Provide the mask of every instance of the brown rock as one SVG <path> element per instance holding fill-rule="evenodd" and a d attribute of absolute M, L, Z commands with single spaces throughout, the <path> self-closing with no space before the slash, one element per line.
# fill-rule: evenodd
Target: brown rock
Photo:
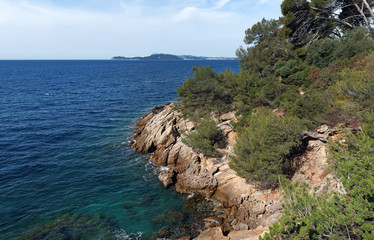
<path fill-rule="evenodd" d="M 217 181 L 213 175 L 217 168 L 213 169 L 203 169 L 202 172 L 200 168 L 197 164 L 193 167 L 189 168 L 184 172 L 178 175 L 176 187 L 177 191 L 184 193 L 194 192 L 198 192 L 203 194 L 207 196 L 211 196 L 212 191 L 213 193 L 217 186 Z"/>
<path fill-rule="evenodd" d="M 189 240 L 192 238 L 188 236 L 183 236 L 185 237 L 178 238 L 178 240 Z"/>
<path fill-rule="evenodd" d="M 233 228 L 235 231 L 244 230 L 248 230 L 249 228 L 247 224 L 240 222 L 236 223 L 234 226 L 233 224 Z"/>
<path fill-rule="evenodd" d="M 223 219 L 219 217 L 209 217 L 204 219 L 205 226 L 208 228 L 218 227 L 219 226 L 223 223 Z"/>
<path fill-rule="evenodd" d="M 320 128 L 316 131 L 321 134 L 322 134 L 328 131 L 329 129 L 330 128 L 326 125 L 324 125 L 320 126 Z"/>
<path fill-rule="evenodd" d="M 282 210 L 282 200 L 280 199 L 278 200 L 270 201 L 266 207 L 266 213 L 268 214 L 272 214 L 278 212 Z"/>
<path fill-rule="evenodd" d="M 177 165 L 177 161 L 179 157 L 180 151 L 182 147 L 183 143 L 181 142 L 177 142 L 171 149 L 169 152 L 168 158 L 167 161 L 167 165 L 172 167 L 176 167 Z"/>
<path fill-rule="evenodd" d="M 253 206 L 251 210 L 251 214 L 252 213 L 255 215 L 259 215 L 264 213 L 265 212 L 265 208 L 266 206 L 265 202 L 261 201 L 257 202 L 253 205 Z"/>
<path fill-rule="evenodd" d="M 163 110 L 164 110 L 165 106 L 157 106 L 152 109 L 152 113 L 156 114 Z"/>
<path fill-rule="evenodd" d="M 231 240 L 256 240 L 260 237 L 258 236 L 263 236 L 268 230 L 268 228 L 265 228 L 261 226 L 257 228 L 252 230 L 247 230 L 233 231 L 228 234 L 228 236 L 230 239 Z"/>
<path fill-rule="evenodd" d="M 236 121 L 237 119 L 235 115 L 235 112 L 231 112 L 223 114 L 219 117 L 219 120 L 223 122 L 224 121 L 229 121 L 233 120 Z"/>
<path fill-rule="evenodd" d="M 152 157 L 153 163 L 156 166 L 165 166 L 167 165 L 167 161 L 170 150 L 169 148 L 158 148 L 155 152 Z"/>
<path fill-rule="evenodd" d="M 166 188 L 167 188 L 174 184 L 174 180 L 175 174 L 176 173 L 173 169 L 169 169 L 162 172 L 158 175 L 158 179 L 162 182 L 165 187 Z"/>
<path fill-rule="evenodd" d="M 264 226 L 269 226 L 278 221 L 280 217 L 281 217 L 283 213 L 282 211 L 279 211 L 272 214 L 269 214 L 265 216 L 263 216 L 260 218 L 259 225 Z"/>
<path fill-rule="evenodd" d="M 236 219 L 241 222 L 248 222 L 246 221 L 250 219 L 250 209 L 242 205 L 242 206 L 239 207 L 235 214 L 235 219 Z"/>
<path fill-rule="evenodd" d="M 220 227 L 213 227 L 215 228 L 210 228 L 202 232 L 199 236 L 194 239 L 196 240 L 229 240 L 229 238 L 223 235 L 222 231 Z"/>

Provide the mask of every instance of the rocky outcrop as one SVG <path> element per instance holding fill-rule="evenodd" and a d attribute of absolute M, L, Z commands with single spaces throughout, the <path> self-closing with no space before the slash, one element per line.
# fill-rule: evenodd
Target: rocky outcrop
<path fill-rule="evenodd" d="M 281 213 L 281 194 L 277 191 L 258 191 L 254 186 L 249 184 L 228 166 L 229 156 L 233 151 L 236 134 L 233 128 L 229 122 L 236 117 L 233 113 L 224 114 L 216 118 L 217 124 L 226 143 L 225 148 L 217 150 L 217 157 L 208 157 L 194 150 L 182 142 L 183 134 L 194 129 L 194 124 L 190 121 L 182 118 L 181 114 L 175 110 L 175 105 L 171 104 L 164 107 L 156 107 L 136 124 L 137 129 L 134 133 L 132 148 L 139 152 L 148 153 L 153 153 L 152 160 L 154 165 L 167 167 L 169 169 L 160 173 L 159 178 L 165 187 L 175 186 L 176 191 L 183 193 L 200 193 L 217 202 L 217 210 L 223 210 L 223 214 L 218 217 L 206 220 L 206 227 L 217 226 L 226 233 L 235 230 L 246 231 L 255 229 L 259 226 L 268 226 L 277 220 Z M 209 231 L 209 234 L 217 234 L 216 230 Z"/>
<path fill-rule="evenodd" d="M 208 197 L 216 190 L 218 182 L 213 176 L 217 171 L 217 167 L 213 166 L 209 167 L 204 156 L 198 153 L 186 145 L 182 141 L 182 136 L 184 132 L 192 130 L 195 127 L 193 123 L 182 118 L 180 114 L 174 109 L 175 105 L 171 104 L 165 107 L 158 107 L 141 119 L 137 125 L 137 129 L 134 133 L 132 148 L 139 152 L 148 153 L 153 153 L 152 159 L 155 166 L 168 166 L 169 170 L 160 174 L 159 178 L 165 186 L 175 185 L 177 192 L 186 193 L 198 192 Z"/>
<path fill-rule="evenodd" d="M 171 186 L 174 182 L 175 180 L 174 178 L 176 173 L 175 170 L 171 169 L 167 169 L 169 170 L 162 171 L 158 176 L 158 179 L 162 182 L 165 188 L 167 188 Z"/>
<path fill-rule="evenodd" d="M 167 167 L 167 170 L 160 173 L 159 178 L 165 187 L 175 186 L 176 191 L 183 193 L 200 193 L 218 203 L 216 209 L 224 212 L 217 217 L 206 219 L 207 230 L 196 239 L 256 239 L 267 231 L 269 226 L 278 220 L 282 213 L 282 194 L 280 190 L 260 190 L 239 176 L 229 166 L 229 157 L 233 152 L 236 134 L 230 123 L 231 120 L 235 120 L 235 116 L 232 112 L 214 118 L 223 136 L 225 147 L 217 150 L 216 157 L 208 157 L 196 151 L 182 142 L 183 134 L 194 129 L 194 124 L 189 120 L 182 118 L 181 114 L 175 110 L 175 104 L 170 104 L 166 106 L 154 108 L 151 113 L 142 118 L 136 126 L 137 130 L 134 133 L 132 148 L 139 152 L 148 153 L 153 153 L 152 160 L 154 165 Z M 297 169 L 292 180 L 306 182 L 320 189 L 326 188 L 325 180 L 330 174 L 327 169 L 327 152 L 324 141 L 319 136 L 325 137 L 329 130 L 324 127 L 319 133 L 318 137 L 314 138 L 312 133 L 304 134 L 309 138 L 306 153 L 301 155 L 296 161 Z"/>

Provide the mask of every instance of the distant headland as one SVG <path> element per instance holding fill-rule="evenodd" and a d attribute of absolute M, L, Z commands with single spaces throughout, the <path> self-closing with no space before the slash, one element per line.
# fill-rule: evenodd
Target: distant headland
<path fill-rule="evenodd" d="M 130 58 L 121 56 L 116 56 L 111 58 L 111 60 L 234 60 L 237 58 L 221 57 L 204 57 L 200 56 L 182 55 L 175 55 L 169 54 L 157 53 L 149 56 L 135 57 Z"/>

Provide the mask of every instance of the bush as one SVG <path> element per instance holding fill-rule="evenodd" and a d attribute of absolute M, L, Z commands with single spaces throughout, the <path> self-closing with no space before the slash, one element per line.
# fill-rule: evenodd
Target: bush
<path fill-rule="evenodd" d="M 342 184 L 340 192 L 325 192 L 318 196 L 314 193 L 310 194 L 310 187 L 305 184 L 292 183 L 282 179 L 282 189 L 284 193 L 284 215 L 280 218 L 279 222 L 270 227 L 270 234 L 265 235 L 264 239 L 374 239 L 374 157 L 373 152 L 374 140 L 362 132 L 355 135 L 346 131 L 343 135 L 347 141 L 343 142 L 335 142 L 330 145 L 332 159 L 334 163 L 332 170 Z"/>
<path fill-rule="evenodd" d="M 257 106 L 269 106 L 273 105 L 273 101 L 279 96 L 285 92 L 287 91 L 287 86 L 281 83 L 276 79 L 272 78 L 268 78 L 259 80 L 261 82 L 261 86 L 257 91 L 255 95 L 252 99 L 249 100 L 252 106 L 256 107 Z"/>
<path fill-rule="evenodd" d="M 369 112 L 365 112 L 363 115 L 363 125 L 362 127 L 364 132 L 370 137 L 374 139 L 374 111 L 372 110 Z"/>
<path fill-rule="evenodd" d="M 252 182 L 254 182 L 260 187 L 266 188 L 275 187 L 277 184 L 278 176 L 286 173 L 286 159 L 295 149 L 301 146 L 300 133 L 303 129 L 303 123 L 298 118 L 292 117 L 288 117 L 282 118 L 274 116 L 271 111 L 262 110 L 256 113 L 251 117 L 248 128 L 243 130 L 238 137 L 234 150 L 235 154 L 232 158 L 230 165 L 241 176 Z"/>
<path fill-rule="evenodd" d="M 324 192 L 321 196 L 317 196 L 315 192 L 309 193 L 311 189 L 307 183 L 299 184 L 298 182 L 292 183 L 286 179 L 281 179 L 281 184 L 284 197 L 284 203 L 283 205 L 284 211 L 283 215 L 278 222 L 274 224 L 269 228 L 270 232 L 264 235 L 264 239 L 268 240 L 273 239 L 343 239 L 348 234 L 343 234 L 345 230 L 341 224 L 338 216 L 343 209 L 340 205 L 336 205 L 339 200 L 339 196 Z"/>
<path fill-rule="evenodd" d="M 340 89 L 343 94 L 350 97 L 359 103 L 369 106 L 374 107 L 374 63 L 372 62 L 368 63 L 364 70 L 358 71 L 350 69 L 346 69 L 340 73 L 341 81 L 337 83 Z"/>
<path fill-rule="evenodd" d="M 203 154 L 208 155 L 213 155 L 218 146 L 218 142 L 221 138 L 221 134 L 219 130 L 214 121 L 204 121 L 196 127 L 195 131 L 189 133 L 183 138 L 183 142 L 192 147 L 201 151 Z"/>
<path fill-rule="evenodd" d="M 374 40 L 369 34 L 367 29 L 360 27 L 358 27 L 351 30 L 341 39 L 337 49 L 334 52 L 334 57 L 336 60 L 343 59 L 349 59 L 355 56 L 356 55 L 363 53 L 367 53 L 370 51 L 374 50 Z"/>
<path fill-rule="evenodd" d="M 329 65 L 336 60 L 335 57 L 334 53 L 336 50 L 339 44 L 339 40 L 335 40 L 327 38 L 328 39 L 322 39 L 313 43 L 308 49 L 307 52 L 306 61 L 309 65 L 313 65 L 320 68 L 325 67 Z"/>
<path fill-rule="evenodd" d="M 346 33 L 343 38 L 339 39 L 332 39 L 326 38 L 319 40 L 315 42 L 308 48 L 306 58 L 306 62 L 311 65 L 318 66 L 316 67 L 322 68 L 327 66 L 338 60 L 349 59 L 353 57 L 358 54 L 366 53 L 374 49 L 374 41 L 369 35 L 367 29 L 363 28 L 355 28 Z"/>
<path fill-rule="evenodd" d="M 302 71 L 297 72 L 293 74 L 282 80 L 283 83 L 288 84 L 294 85 L 297 86 L 301 86 L 307 84 L 309 80 L 308 77 L 310 74 L 310 68 L 307 68 Z"/>
<path fill-rule="evenodd" d="M 286 61 L 288 62 L 283 62 L 281 61 L 276 64 L 274 68 L 276 69 L 275 73 L 283 78 L 286 78 L 295 73 L 301 71 L 305 69 L 305 67 L 302 61 L 300 60 L 293 59 L 291 60 Z"/>
<path fill-rule="evenodd" d="M 232 72 L 226 71 L 222 74 L 218 74 L 209 67 L 204 68 L 200 66 L 199 68 L 193 67 L 194 73 L 194 77 L 189 79 L 183 83 L 182 87 L 177 88 L 179 100 L 183 100 L 182 105 L 185 111 L 183 112 L 199 112 L 203 111 L 208 112 L 212 111 L 225 112 L 230 111 L 232 107 L 232 102 L 235 95 L 234 93 L 236 74 Z"/>

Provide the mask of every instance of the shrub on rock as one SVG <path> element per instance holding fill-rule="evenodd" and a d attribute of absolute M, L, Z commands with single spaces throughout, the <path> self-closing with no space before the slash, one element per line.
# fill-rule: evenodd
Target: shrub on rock
<path fill-rule="evenodd" d="M 304 128 L 301 120 L 295 117 L 289 117 L 281 118 L 273 115 L 271 111 L 262 110 L 253 115 L 249 123 L 249 127 L 242 132 L 238 137 L 234 150 L 235 154 L 232 158 L 230 165 L 240 175 L 248 180 L 256 183 L 262 187 L 267 188 L 276 186 L 278 181 L 278 176 L 284 174 L 286 169 L 287 157 L 297 148 L 301 146 L 300 133 Z"/>
<path fill-rule="evenodd" d="M 214 121 L 205 121 L 198 125 L 197 124 L 196 130 L 190 133 L 189 133 L 184 137 L 183 142 L 192 147 L 201 151 L 203 154 L 208 155 L 213 155 L 218 146 L 218 142 L 221 138 L 221 134 L 219 130 Z"/>

